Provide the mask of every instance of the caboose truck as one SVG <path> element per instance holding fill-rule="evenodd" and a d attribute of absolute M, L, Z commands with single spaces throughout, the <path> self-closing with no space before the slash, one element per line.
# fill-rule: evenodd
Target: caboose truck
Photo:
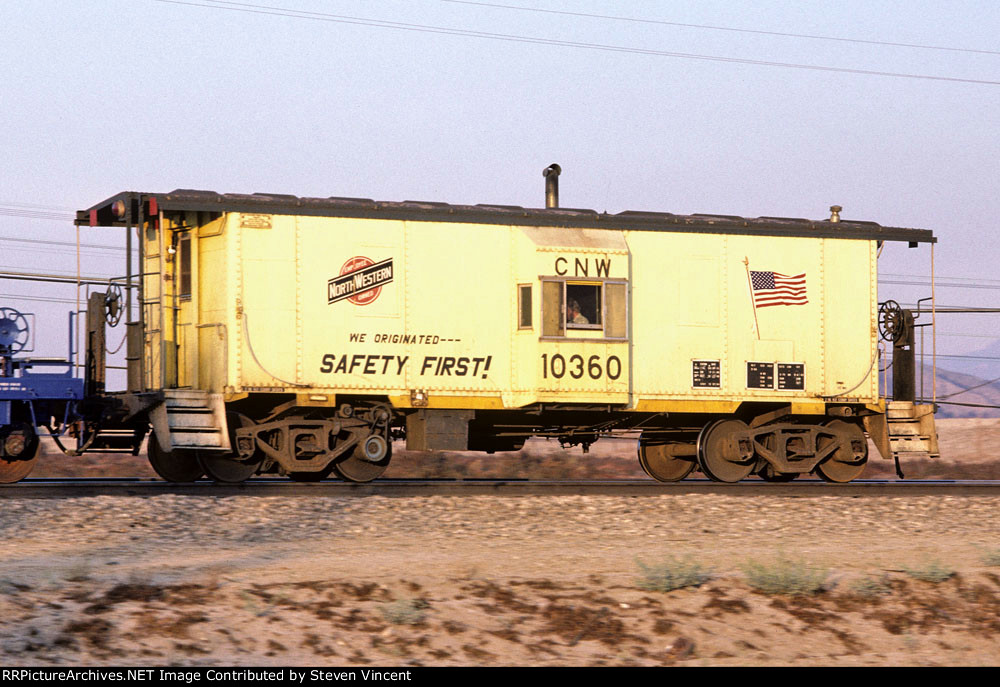
<path fill-rule="evenodd" d="M 76 224 L 136 231 L 139 273 L 124 285 L 138 299 L 137 319 L 127 323 L 128 390 L 99 395 L 109 407 L 104 432 L 117 428 L 136 451 L 149 425 L 148 456 L 157 474 L 170 481 L 241 481 L 257 473 L 277 473 L 308 482 L 332 474 L 349 481 L 372 481 L 390 464 L 392 440 L 404 438 L 410 450 L 517 451 L 529 437 L 550 437 L 585 448 L 604 435 L 639 437 L 639 460 L 649 476 L 662 481 L 681 480 L 696 468 L 715 481 L 735 482 L 754 474 L 776 482 L 809 473 L 841 483 L 860 476 L 867 460 L 866 431 L 886 459 L 908 450 L 937 454 L 932 405 L 916 403 L 912 393 L 887 404 L 880 394 L 876 262 L 881 242 L 934 243 L 932 232 L 839 219 L 839 207 L 825 221 L 637 212 L 611 214 L 557 207 L 558 165 L 546 169 L 546 208 L 230 194 L 185 190 L 162 193 L 123 192 L 77 214 Z M 883 324 L 894 326 L 907 312 L 883 310 Z M 912 349 L 897 335 L 897 357 Z M 104 359 L 98 336 L 90 355 Z"/>

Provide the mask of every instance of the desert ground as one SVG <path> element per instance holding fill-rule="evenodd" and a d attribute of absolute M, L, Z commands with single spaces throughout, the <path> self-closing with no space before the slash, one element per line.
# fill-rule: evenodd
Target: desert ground
<path fill-rule="evenodd" d="M 1000 496 L 748 496 L 666 493 L 654 496 L 304 496 L 105 496 L 56 500 L 3 499 L 0 577 L 0 663 L 6 666 L 107 665 L 558 666 L 917 666 L 994 666 L 1000 663 Z M 631 442 L 598 442 L 588 455 L 547 442 L 531 442 L 520 455 L 412 454 L 399 450 L 387 476 L 523 476 L 587 478 L 639 476 Z M 992 448 L 1000 437 L 1000 420 L 941 420 L 942 459 L 903 465 L 907 478 L 998 478 Z M 151 475 L 140 458 L 68 459 L 46 454 L 34 475 Z M 868 476 L 894 479 L 892 464 L 874 460 Z"/>

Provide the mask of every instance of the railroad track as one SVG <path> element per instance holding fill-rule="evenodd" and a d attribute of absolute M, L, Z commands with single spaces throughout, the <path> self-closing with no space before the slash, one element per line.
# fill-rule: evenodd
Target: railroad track
<path fill-rule="evenodd" d="M 860 480 L 845 484 L 833 484 L 817 480 L 802 480 L 791 483 L 773 483 L 752 481 L 730 484 L 697 479 L 667 484 L 644 480 L 565 481 L 468 479 L 382 480 L 361 484 L 333 481 L 302 483 L 281 479 L 252 479 L 240 484 L 225 484 L 208 481 L 180 484 L 147 479 L 117 478 L 95 478 L 55 479 L 37 478 L 24 480 L 16 484 L 0 486 L 0 499 L 34 499 L 101 496 L 142 497 L 170 494 L 213 497 L 240 496 L 376 496 L 401 497 L 445 495 L 450 496 L 469 496 L 490 495 L 523 496 L 607 495 L 643 497 L 697 493 L 737 496 L 757 496 L 768 494 L 797 497 L 856 497 L 933 495 L 1000 496 L 1000 481 L 930 481 Z"/>

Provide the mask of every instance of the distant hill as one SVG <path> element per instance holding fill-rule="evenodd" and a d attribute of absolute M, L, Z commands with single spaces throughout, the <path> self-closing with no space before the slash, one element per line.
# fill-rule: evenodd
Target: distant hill
<path fill-rule="evenodd" d="M 1000 340 L 996 340 L 984 348 L 973 351 L 960 358 L 938 357 L 939 366 L 943 366 L 952 371 L 977 377 L 983 380 L 990 380 L 1000 377 Z"/>
<path fill-rule="evenodd" d="M 940 406 L 937 416 L 941 418 L 1000 418 L 1000 380 L 996 380 L 1000 373 L 985 378 L 967 373 L 944 369 L 939 365 L 937 371 L 937 400 Z M 933 392 L 932 379 L 932 366 L 924 364 L 922 397 L 930 401 Z M 921 397 L 921 381 L 918 375 L 916 394 Z M 892 387 L 891 372 L 888 378 L 888 389 Z M 946 364 L 959 361 L 947 360 Z"/>

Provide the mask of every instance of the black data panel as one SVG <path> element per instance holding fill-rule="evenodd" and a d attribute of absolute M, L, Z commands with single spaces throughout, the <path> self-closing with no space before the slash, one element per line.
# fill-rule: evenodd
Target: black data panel
<path fill-rule="evenodd" d="M 747 362 L 747 389 L 774 389 L 775 365 L 772 363 L 760 362 Z"/>
<path fill-rule="evenodd" d="M 780 390 L 804 390 L 805 386 L 804 378 L 805 374 L 804 364 L 798 363 L 777 363 L 777 388 Z"/>
<path fill-rule="evenodd" d="M 692 388 L 713 388 L 717 389 L 721 387 L 721 368 L 719 360 L 692 360 Z"/>

